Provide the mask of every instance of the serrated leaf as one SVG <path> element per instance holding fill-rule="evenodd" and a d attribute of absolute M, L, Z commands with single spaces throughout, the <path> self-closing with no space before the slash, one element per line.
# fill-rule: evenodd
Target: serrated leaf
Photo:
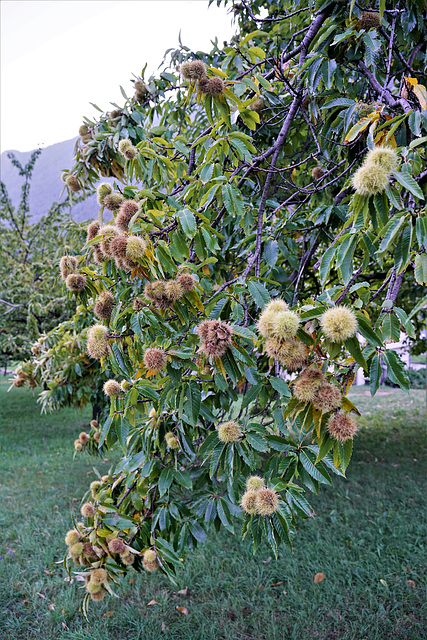
<path fill-rule="evenodd" d="M 176 216 L 177 216 L 180 222 L 183 231 L 187 237 L 192 238 L 195 236 L 196 230 L 196 219 L 192 211 L 187 208 L 185 208 L 176 212 Z"/>
<path fill-rule="evenodd" d="M 406 189 L 411 192 L 414 196 L 424 201 L 424 195 L 417 183 L 413 177 L 407 173 L 405 173 L 398 171 L 393 171 L 392 175 L 393 175 L 398 182 Z"/>
<path fill-rule="evenodd" d="M 264 452 L 268 450 L 268 447 L 263 437 L 259 434 L 251 432 L 247 432 L 245 437 L 250 446 L 257 450 L 257 451 Z"/>
<path fill-rule="evenodd" d="M 274 377 L 270 377 L 270 383 L 273 388 L 282 396 L 287 397 L 291 397 L 291 393 L 287 384 L 282 378 Z"/>
<path fill-rule="evenodd" d="M 160 496 L 164 495 L 171 485 L 173 480 L 173 473 L 171 468 L 167 467 L 162 470 L 159 478 L 158 485 Z"/>
<path fill-rule="evenodd" d="M 263 308 L 270 300 L 270 296 L 264 285 L 259 282 L 260 281 L 250 280 L 248 283 L 248 289 L 251 295 L 258 307 Z"/>
<path fill-rule="evenodd" d="M 379 388 L 382 372 L 380 357 L 378 354 L 375 354 L 372 359 L 370 367 L 370 386 L 371 394 L 373 397 Z"/>
<path fill-rule="evenodd" d="M 415 278 L 418 284 L 422 285 L 423 284 L 427 284 L 427 254 L 424 253 L 416 255 L 415 260 L 415 266 L 414 270 Z"/>
<path fill-rule="evenodd" d="M 234 185 L 226 184 L 222 186 L 221 192 L 224 204 L 229 214 L 233 216 L 238 216 L 242 217 L 244 214 L 244 209 L 243 198 L 241 192 Z"/>
<path fill-rule="evenodd" d="M 332 483 L 328 473 L 323 469 L 319 465 L 319 467 L 314 464 L 303 450 L 302 452 L 301 450 L 299 458 L 302 465 L 309 475 L 319 482 L 325 484 L 331 485 Z"/>

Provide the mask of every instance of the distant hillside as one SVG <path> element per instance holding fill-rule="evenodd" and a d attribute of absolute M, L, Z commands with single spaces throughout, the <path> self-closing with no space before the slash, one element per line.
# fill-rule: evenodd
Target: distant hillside
<path fill-rule="evenodd" d="M 30 209 L 33 221 L 35 222 L 46 213 L 54 201 L 59 201 L 59 197 L 64 184 L 61 179 L 61 172 L 71 166 L 76 138 L 51 145 L 43 150 L 36 163 L 31 184 L 30 201 Z M 8 150 L 0 155 L 0 171 L 1 181 L 5 183 L 12 201 L 15 207 L 19 202 L 23 180 L 18 171 L 11 163 L 7 156 Z M 98 208 L 95 195 L 73 207 L 73 217 L 78 221 L 86 220 L 97 216 Z M 24 165 L 28 162 L 31 152 L 12 151 L 18 160 Z M 61 201 L 69 198 L 64 191 Z"/>

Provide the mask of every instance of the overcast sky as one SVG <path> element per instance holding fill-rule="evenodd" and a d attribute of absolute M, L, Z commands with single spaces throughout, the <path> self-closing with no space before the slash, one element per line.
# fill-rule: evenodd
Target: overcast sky
<path fill-rule="evenodd" d="M 1 0 L 1 151 L 8 150 L 26 151 L 76 137 L 83 116 L 90 117 L 97 113 L 88 102 L 96 103 L 103 110 L 110 109 L 110 102 L 123 103 L 119 85 L 123 86 L 128 95 L 132 95 L 132 74 L 138 75 L 147 62 L 146 78 L 156 70 L 167 48 L 178 48 L 178 36 L 180 29 L 182 43 L 194 50 L 211 50 L 210 41 L 217 37 L 220 44 L 234 33 L 231 18 L 223 7 L 208 6 L 208 0 Z"/>

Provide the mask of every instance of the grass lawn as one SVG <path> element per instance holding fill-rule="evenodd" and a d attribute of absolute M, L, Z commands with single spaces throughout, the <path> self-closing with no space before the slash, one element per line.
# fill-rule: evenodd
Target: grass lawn
<path fill-rule="evenodd" d="M 350 394 L 363 413 L 347 480 L 335 478 L 333 488 L 322 488 L 319 496 L 309 495 L 317 517 L 300 525 L 293 552 L 284 548 L 277 562 L 266 545 L 255 558 L 248 543 L 223 532 L 192 553 L 181 573 L 181 588 L 189 586 L 186 594 L 177 593 L 164 575 L 130 573 L 120 588 L 121 600 L 110 598 L 91 604 L 89 625 L 79 611 L 81 593 L 77 585 L 67 583 L 62 567 L 51 563 L 62 558 L 65 550 L 63 538 L 70 525 L 70 512 L 78 513 L 80 500 L 94 476 L 94 464 L 103 474 L 112 463 L 81 456 L 73 460 L 73 442 L 84 424 L 90 420 L 89 412 L 66 411 L 42 417 L 30 392 L 19 388 L 6 395 L 7 383 L 0 383 L 0 640 L 328 640 L 420 640 L 427 638 L 424 605 L 423 567 L 426 526 L 424 496 L 426 468 L 421 454 L 425 453 L 425 390 L 415 390 L 408 394 L 385 387 L 372 400 L 366 387 L 358 387 Z M 326 576 L 322 582 L 314 585 L 313 578 L 320 571 Z M 178 613 L 177 606 L 187 608 L 188 615 Z"/>

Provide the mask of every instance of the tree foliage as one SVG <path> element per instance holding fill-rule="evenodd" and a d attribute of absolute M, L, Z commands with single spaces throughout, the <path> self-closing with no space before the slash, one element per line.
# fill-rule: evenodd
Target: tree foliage
<path fill-rule="evenodd" d="M 370 379 L 372 394 L 378 387 L 383 356 L 391 381 L 408 390 L 408 382 L 399 356 L 385 345 L 403 332 L 415 341 L 423 322 L 421 289 L 427 275 L 425 197 L 426 187 L 427 97 L 422 75 L 426 60 L 425 13 L 421 2 L 381 2 L 378 9 L 363 10 L 356 3 L 253 0 L 233 5 L 241 32 L 221 49 L 216 44 L 210 54 L 192 53 L 184 46 L 173 52 L 159 77 L 135 79 L 135 96 L 125 98 L 125 105 L 84 124 L 71 173 L 82 185 L 93 185 L 100 175 L 116 176 L 115 195 L 106 187 L 99 188 L 99 221 L 92 223 L 78 268 L 87 285 L 79 298 L 89 309 L 106 290 L 114 296 L 112 308 L 104 319 L 97 313 L 87 341 L 89 352 L 112 371 L 116 382 L 105 388 L 110 400 L 110 415 L 102 424 L 100 446 L 118 446 L 123 456 L 110 475 L 93 484 L 81 512 L 85 519 L 68 538 L 69 554 L 89 579 L 85 601 L 100 599 L 126 568 L 161 570 L 173 579 L 185 556 L 213 529 L 237 530 L 243 507 L 243 535 L 252 538 L 256 550 L 265 539 L 277 555 L 280 543 L 291 545 L 300 518 L 315 516 L 306 496 L 345 473 L 351 457 L 357 409 L 346 395 L 359 366 Z M 114 209 L 115 225 L 103 226 L 103 207 Z M 199 59 L 206 64 L 207 76 L 199 65 L 177 67 Z"/>
<path fill-rule="evenodd" d="M 0 357 L 4 363 L 13 360 L 18 361 L 29 356 L 31 344 L 38 338 L 40 334 L 53 328 L 62 320 L 70 316 L 73 309 L 72 303 L 66 299 L 59 283 L 57 268 L 58 261 L 65 251 L 77 250 L 81 243 L 81 233 L 76 232 L 76 227 L 66 210 L 67 202 L 53 203 L 48 212 L 37 222 L 32 221 L 29 201 L 32 178 L 34 167 L 41 150 L 34 151 L 24 167 L 11 152 L 7 155 L 23 180 L 20 203 L 16 208 L 10 199 L 5 183 L 0 184 Z"/>

